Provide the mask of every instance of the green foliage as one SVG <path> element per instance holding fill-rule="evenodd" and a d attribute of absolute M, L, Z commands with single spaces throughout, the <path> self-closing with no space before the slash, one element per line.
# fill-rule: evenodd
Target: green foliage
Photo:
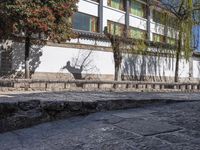
<path fill-rule="evenodd" d="M 188 60 L 189 58 L 192 54 L 193 49 L 192 40 L 194 40 L 192 31 L 193 27 L 194 26 L 200 23 L 198 17 L 200 13 L 200 7 L 198 8 L 196 7 L 200 4 L 199 0 L 178 0 L 180 1 L 174 0 L 161 0 L 160 4 L 171 14 L 165 16 L 164 18 L 165 18 L 172 15 L 176 17 L 176 24 L 171 28 L 175 28 L 178 33 L 177 40 L 177 45 L 175 51 L 176 58 L 175 73 L 175 82 L 178 82 L 179 70 L 179 60 L 181 55 L 184 54 L 185 58 Z M 170 25 L 172 21 L 166 21 L 166 26 L 170 26 Z"/>
<path fill-rule="evenodd" d="M 78 0 L 6 0 L 8 1 L 1 2 L 0 5 L 0 19 L 5 21 L 4 22 L 2 26 L 8 25 L 9 24 L 10 25 L 6 27 L 6 32 L 8 33 L 15 34 L 23 33 L 27 38 L 27 36 L 31 37 L 34 34 L 42 34 L 49 38 L 51 40 L 60 41 L 69 39 L 71 35 L 71 24 L 69 20 L 70 16 L 77 10 L 76 2 L 77 4 Z M 1 28 L 0 31 L 2 34 L 5 29 Z"/>
<path fill-rule="evenodd" d="M 165 13 L 160 17 L 166 21 L 163 21 L 167 27 L 171 27 L 175 29 L 179 32 L 178 33 L 177 41 L 181 41 L 182 42 L 177 42 L 176 49 L 177 47 L 177 51 L 180 51 L 181 54 L 182 52 L 187 60 L 191 55 L 193 50 L 192 47 L 192 36 L 193 36 L 192 32 L 193 24 L 194 26 L 197 22 L 195 18 L 199 18 L 196 16 L 199 16 L 200 14 L 199 10 L 194 10 L 196 3 L 194 3 L 194 0 L 179 0 L 181 1 L 173 0 L 162 0 L 161 3 L 166 9 Z M 200 3 L 200 2 L 196 2 L 199 3 Z M 174 18 L 173 20 L 171 19 Z"/>

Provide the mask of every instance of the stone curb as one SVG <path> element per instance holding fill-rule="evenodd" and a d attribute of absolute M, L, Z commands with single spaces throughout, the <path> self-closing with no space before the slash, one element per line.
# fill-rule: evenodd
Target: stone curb
<path fill-rule="evenodd" d="M 28 101 L 6 102 L 0 102 L 0 133 L 18 129 L 28 127 L 45 122 L 51 121 L 64 118 L 80 115 L 86 115 L 90 113 L 106 111 L 112 110 L 123 109 L 142 107 L 154 104 L 161 104 L 181 102 L 191 102 L 192 100 L 186 100 L 164 99 L 148 99 L 144 100 L 122 99 L 114 100 L 80 101 L 65 101 L 67 100 L 59 101 L 42 101 L 38 99 L 33 99 Z"/>
<path fill-rule="evenodd" d="M 17 79 L 13 80 L 14 79 L 8 80 L 10 79 L 0 79 L 0 92 L 15 91 L 78 91 L 116 91 L 120 90 L 131 91 L 146 91 L 150 92 L 155 91 L 170 92 L 199 92 L 200 90 L 200 83 L 176 83 L 172 82 L 168 83 L 164 82 L 156 82 L 134 81 L 104 81 L 82 80 L 71 80 L 63 81 L 57 80 L 53 81 L 47 80 Z"/>

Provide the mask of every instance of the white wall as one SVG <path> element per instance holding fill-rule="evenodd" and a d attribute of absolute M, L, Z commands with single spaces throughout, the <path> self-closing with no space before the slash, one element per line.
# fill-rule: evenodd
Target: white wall
<path fill-rule="evenodd" d="M 120 10 L 116 9 L 113 8 L 108 6 L 104 6 L 103 11 L 103 15 L 104 13 L 103 18 L 103 27 L 104 29 L 107 25 L 107 21 L 109 20 L 114 22 L 118 22 L 122 24 L 125 24 L 125 12 Z"/>
<path fill-rule="evenodd" d="M 76 68 L 80 68 L 80 66 L 84 61 L 84 68 L 82 73 L 87 74 L 110 75 L 114 75 L 114 68 L 113 53 L 109 52 L 92 50 L 87 50 L 72 48 L 56 47 L 52 46 L 38 47 L 34 46 L 32 49 L 30 64 L 32 70 L 35 70 L 35 72 L 39 72 L 62 73 L 69 73 L 66 69 L 62 69 L 69 60 L 71 65 Z M 123 74 L 128 75 L 135 75 L 140 76 L 138 75 L 149 76 L 156 76 L 160 77 L 164 76 L 169 77 L 174 77 L 175 65 L 175 58 L 168 57 L 146 56 L 138 55 L 124 54 L 123 58 L 122 70 Z M 13 52 L 13 70 L 24 70 L 24 45 L 19 43 L 15 45 Z M 189 77 L 189 62 L 181 58 L 179 69 L 179 77 Z M 193 62 L 193 74 L 195 78 L 198 78 L 200 74 L 200 59 L 196 58 Z"/>
<path fill-rule="evenodd" d="M 96 3 L 92 1 L 90 1 L 80 0 L 78 4 L 78 11 L 84 13 L 89 14 L 94 16 L 98 16 L 98 3 Z"/>
<path fill-rule="evenodd" d="M 147 19 L 142 18 L 132 15 L 130 15 L 129 19 L 129 23 L 130 27 L 133 27 L 138 28 L 144 30 L 148 29 L 147 28 Z"/>
<path fill-rule="evenodd" d="M 164 35 L 164 25 L 163 25 L 156 23 L 151 23 L 151 32 L 158 34 Z"/>
<path fill-rule="evenodd" d="M 124 57 L 122 68 L 125 75 L 142 76 L 148 76 L 167 77 L 174 77 L 175 71 L 175 58 L 169 57 L 147 56 L 126 54 Z M 179 76 L 182 77 L 189 77 L 189 62 L 187 62 L 183 59 L 180 60 L 179 72 Z"/>
<path fill-rule="evenodd" d="M 111 52 L 95 51 L 87 50 L 83 50 L 71 48 L 54 47 L 46 46 L 45 47 L 41 49 L 43 53 L 40 59 L 41 63 L 39 67 L 36 70 L 36 72 L 49 72 L 58 73 L 56 72 L 70 73 L 65 69 L 64 71 L 61 67 L 65 66 L 67 61 L 70 61 L 72 65 L 78 68 L 82 63 L 87 56 L 89 55 L 89 56 L 83 65 L 87 65 L 83 71 L 83 73 L 94 74 L 113 74 L 114 70 L 114 67 L 113 56 Z M 77 65 L 75 65 L 76 60 L 77 61 Z"/>
<path fill-rule="evenodd" d="M 200 78 L 200 62 L 198 58 L 193 58 L 193 77 L 196 78 Z"/>

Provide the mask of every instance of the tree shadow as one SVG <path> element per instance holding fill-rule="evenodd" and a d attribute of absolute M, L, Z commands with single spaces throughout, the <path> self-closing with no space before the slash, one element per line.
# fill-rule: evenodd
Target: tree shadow
<path fill-rule="evenodd" d="M 97 73 L 100 70 L 95 66 L 97 65 L 93 65 L 93 55 L 92 57 L 93 52 L 92 50 L 88 51 L 85 51 L 79 50 L 78 54 L 70 60 L 67 60 L 66 65 L 61 68 L 61 70 L 65 70 L 65 69 L 72 75 L 75 80 L 98 80 L 100 79 Z M 92 72 L 96 72 L 95 75 L 91 75 L 90 73 L 87 73 L 92 71 Z M 77 84 L 78 87 L 82 87 L 82 84 Z"/>
<path fill-rule="evenodd" d="M 24 47 L 24 43 L 20 43 L 14 42 L 9 49 L 7 49 L 1 48 L 1 55 L 0 60 L 1 58 L 0 77 L 3 78 L 24 78 L 25 63 L 24 58 L 25 58 L 24 51 L 25 51 Z M 29 61 L 30 69 L 30 75 L 32 76 L 37 68 L 39 67 L 40 63 L 41 63 L 40 58 L 42 55 L 42 47 L 45 45 L 32 45 L 30 49 L 30 63 Z"/>
<path fill-rule="evenodd" d="M 73 75 L 74 79 L 78 80 L 82 80 L 85 78 L 82 77 L 83 65 L 82 65 L 78 68 L 74 66 L 71 65 L 70 61 L 67 61 L 66 66 L 65 66 L 61 69 L 66 69 Z"/>
<path fill-rule="evenodd" d="M 124 61 L 122 69 L 123 80 L 137 80 L 141 81 L 145 79 L 144 78 L 146 74 L 146 61 L 144 56 L 142 55 L 143 56 L 138 55 L 134 55 L 128 54 L 123 61 Z"/>
<path fill-rule="evenodd" d="M 174 64 L 173 58 L 165 57 L 154 56 L 140 55 L 128 54 L 124 59 L 123 63 L 122 72 L 122 73 L 124 80 L 130 80 L 143 81 L 147 80 L 154 81 L 167 81 L 166 75 L 167 75 L 166 71 L 174 71 L 173 62 Z"/>

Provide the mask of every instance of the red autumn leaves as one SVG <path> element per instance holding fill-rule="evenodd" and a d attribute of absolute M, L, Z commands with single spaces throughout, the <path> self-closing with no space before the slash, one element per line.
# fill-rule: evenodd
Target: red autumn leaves
<path fill-rule="evenodd" d="M 67 35 L 66 39 L 69 39 L 71 28 L 71 24 L 69 21 L 69 19 L 72 15 L 77 9 L 76 3 L 77 5 L 78 0 L 7 0 L 6 2 L 2 2 L 0 5 L 0 9 L 2 10 L 2 15 L 0 15 L 7 19 L 4 20 L 10 20 L 10 25 L 11 23 L 13 27 L 12 30 L 13 33 L 19 33 L 23 32 L 26 36 L 26 34 L 32 35 L 33 34 L 41 33 L 49 37 L 58 40 L 60 36 L 63 40 L 65 35 L 66 37 Z"/>

